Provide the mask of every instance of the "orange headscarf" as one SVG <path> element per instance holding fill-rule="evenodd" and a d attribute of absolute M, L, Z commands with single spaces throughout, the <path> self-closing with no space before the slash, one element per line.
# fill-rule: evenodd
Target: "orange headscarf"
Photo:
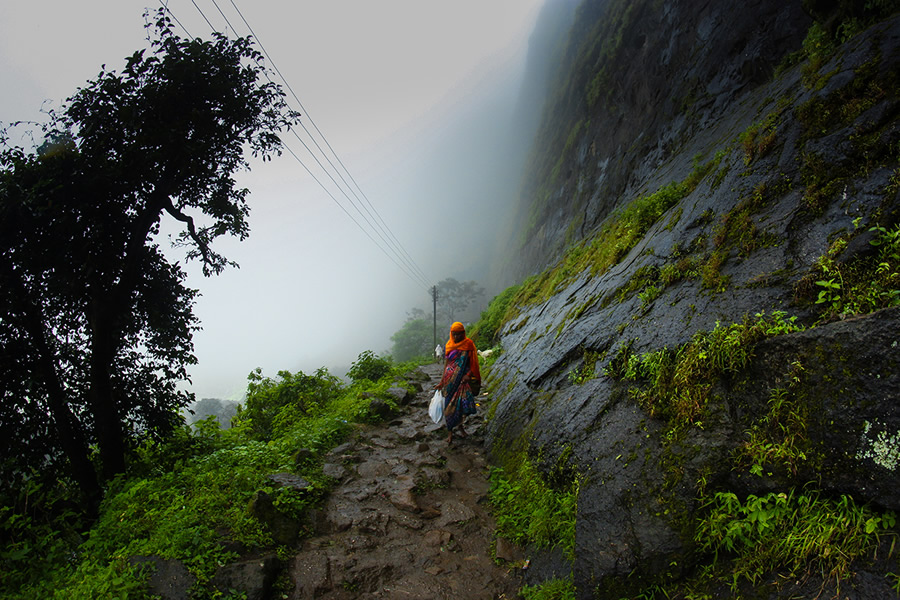
<path fill-rule="evenodd" d="M 472 379 L 480 380 L 480 371 L 476 347 L 473 341 L 465 336 L 465 329 L 463 324 L 459 322 L 454 322 L 450 329 L 451 335 L 445 347 L 445 354 L 449 354 L 453 350 L 467 351 L 468 355 L 471 375 Z M 463 333 L 463 339 L 458 343 L 453 340 L 452 333 L 458 331 Z"/>

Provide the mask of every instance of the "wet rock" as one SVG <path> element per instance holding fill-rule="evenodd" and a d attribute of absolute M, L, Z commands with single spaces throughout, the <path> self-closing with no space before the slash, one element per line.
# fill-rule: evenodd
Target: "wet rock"
<path fill-rule="evenodd" d="M 385 392 L 392 397 L 399 406 L 405 406 L 409 404 L 414 397 L 414 394 L 409 392 L 406 388 L 400 387 L 391 387 Z"/>
<path fill-rule="evenodd" d="M 278 487 L 284 487 L 303 493 L 310 492 L 313 488 L 312 484 L 302 477 L 298 475 L 290 473 L 275 473 L 267 476 L 267 479 L 273 482 Z"/>
<path fill-rule="evenodd" d="M 346 468 L 343 465 L 334 463 L 325 463 L 323 466 L 323 474 L 326 476 L 339 481 L 343 479 L 346 476 L 347 472 Z"/>
<path fill-rule="evenodd" d="M 503 537 L 499 537 L 497 540 L 495 552 L 497 558 L 509 562 L 517 562 L 524 559 L 524 551 L 522 548 Z"/>
<path fill-rule="evenodd" d="M 390 486 L 388 493 L 391 504 L 400 510 L 410 512 L 420 512 L 414 492 L 415 483 L 411 477 L 403 476 L 398 478 Z"/>
<path fill-rule="evenodd" d="M 368 411 L 371 415 L 379 420 L 387 421 L 401 413 L 398 410 L 392 407 L 386 402 L 378 398 L 373 398 L 370 402 Z"/>
<path fill-rule="evenodd" d="M 294 519 L 285 515 L 275 507 L 272 498 L 265 491 L 261 490 L 255 493 L 248 506 L 248 512 L 267 527 L 276 543 L 280 545 L 291 545 L 295 543 L 300 530 L 301 524 Z"/>
<path fill-rule="evenodd" d="M 151 595 L 158 596 L 164 600 L 181 600 L 188 597 L 189 591 L 196 582 L 196 577 L 190 573 L 182 562 L 174 559 L 163 559 L 157 556 L 149 556 L 147 557 L 132 557 L 131 562 L 136 565 L 150 569 L 150 574 L 147 584 L 147 590 Z"/>
<path fill-rule="evenodd" d="M 443 530 L 429 530 L 424 537 L 424 544 L 429 547 L 434 548 L 439 548 L 448 545 L 452 539 L 452 535 L 450 532 Z"/>
<path fill-rule="evenodd" d="M 279 560 L 273 554 L 229 564 L 219 568 L 210 583 L 212 587 L 225 595 L 237 593 L 242 594 L 248 600 L 265 600 L 271 596 L 273 585 L 280 570 Z"/>
<path fill-rule="evenodd" d="M 323 551 L 301 552 L 295 557 L 289 570 L 291 578 L 295 586 L 291 600 L 305 600 L 315 598 L 332 588 L 330 578 L 329 559 Z"/>

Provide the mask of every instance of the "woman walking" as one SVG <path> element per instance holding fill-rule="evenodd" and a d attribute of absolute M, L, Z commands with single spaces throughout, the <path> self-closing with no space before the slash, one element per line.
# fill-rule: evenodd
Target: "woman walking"
<path fill-rule="evenodd" d="M 445 363 L 443 377 L 437 387 L 442 390 L 445 400 L 443 413 L 448 431 L 448 443 L 452 443 L 455 427 L 459 437 L 467 437 L 462 424 L 465 415 L 476 414 L 475 397 L 480 391 L 481 379 L 477 352 L 474 342 L 466 336 L 463 324 L 455 321 L 450 330 L 450 338 L 445 347 Z"/>

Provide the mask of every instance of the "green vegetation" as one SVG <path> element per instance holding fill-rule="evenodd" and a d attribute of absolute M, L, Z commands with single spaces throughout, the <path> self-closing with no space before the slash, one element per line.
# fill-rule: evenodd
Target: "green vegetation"
<path fill-rule="evenodd" d="M 896 515 L 892 512 L 880 513 L 855 503 L 852 498 L 842 495 L 837 499 L 826 498 L 815 492 L 796 494 L 793 490 L 787 493 L 771 493 L 761 497 L 750 495 L 742 502 L 734 493 L 719 492 L 707 503 L 708 515 L 699 521 L 695 538 L 702 550 L 713 552 L 714 565 L 723 559 L 729 560 L 732 590 L 736 591 L 741 580 L 756 584 L 769 573 L 780 571 L 787 577 L 800 577 L 809 572 L 819 572 L 838 584 L 849 576 L 851 563 L 856 559 L 871 554 L 878 545 L 879 537 L 896 524 Z"/>
<path fill-rule="evenodd" d="M 511 465 L 507 470 L 495 466 L 491 470 L 491 482 L 490 499 L 493 505 L 497 528 L 496 535 L 523 545 L 531 545 L 541 548 L 560 547 L 565 557 L 573 561 L 575 548 L 575 527 L 579 482 L 578 477 L 567 476 L 559 469 L 548 477 L 542 476 L 527 457 L 523 456 L 507 462 Z"/>
<path fill-rule="evenodd" d="M 582 365 L 569 372 L 568 376 L 569 382 L 575 385 L 580 385 L 595 377 L 596 363 L 606 354 L 586 349 L 583 351 Z"/>
<path fill-rule="evenodd" d="M 538 585 L 532 586 L 524 586 L 519 592 L 525 600 L 575 600 L 576 597 L 574 583 L 571 576 L 563 579 L 550 579 Z"/>
<path fill-rule="evenodd" d="M 773 475 L 769 469 L 786 468 L 792 475 L 796 475 L 801 464 L 807 460 L 809 452 L 806 438 L 808 411 L 808 405 L 797 401 L 796 391 L 802 381 L 803 365 L 798 361 L 794 361 L 791 366 L 786 385 L 771 390 L 768 402 L 768 412 L 755 422 L 747 433 L 748 438 L 739 449 L 736 462 L 743 465 L 749 463 L 749 472 L 760 477 L 764 474 Z"/>
<path fill-rule="evenodd" d="M 350 368 L 347 372 L 347 376 L 355 383 L 363 381 L 376 382 L 386 376 L 391 370 L 391 361 L 390 357 L 377 357 L 371 350 L 367 350 L 358 355 L 357 361 L 353 362 Z"/>
<path fill-rule="evenodd" d="M 424 318 L 411 318 L 406 321 L 401 328 L 391 336 L 392 343 L 391 355 L 393 359 L 401 362 L 431 356 L 434 342 L 434 322 Z"/>
<path fill-rule="evenodd" d="M 0 456 L 0 481 L 16 480 L 31 468 L 64 473 L 83 493 L 82 504 L 93 512 L 112 478 L 125 471 L 131 451 L 148 439 L 163 440 L 178 424 L 177 413 L 194 399 L 182 386 L 194 357 L 192 335 L 200 327 L 192 309 L 198 292 L 185 286 L 186 271 L 158 245 L 161 225 L 188 259 L 197 259 L 205 275 L 217 274 L 233 263 L 217 252 L 213 243 L 223 235 L 243 240 L 249 234 L 247 190 L 237 186 L 233 173 L 249 166 L 250 153 L 264 160 L 281 153 L 280 135 L 300 117 L 286 106 L 282 90 L 269 79 L 260 54 L 249 39 L 214 35 L 211 40 L 178 38 L 164 8 L 148 18 L 150 47 L 130 55 L 120 73 L 102 68 L 96 78 L 77 90 L 59 110 L 50 110 L 32 148 L 11 146 L 6 129 L 0 130 L 0 290 L 0 344 L 4 357 L 0 375 Z"/>
<path fill-rule="evenodd" d="M 199 422 L 194 428 L 182 427 L 164 442 L 148 441 L 136 451 L 126 473 L 112 481 L 100 509 L 99 518 L 89 529 L 78 512 L 71 510 L 72 486 L 64 479 L 49 482 L 33 472 L 0 492 L 0 533 L 5 541 L 0 553 L 0 596 L 7 598 L 39 599 L 50 598 L 145 597 L 143 590 L 146 573 L 131 563 L 131 557 L 153 555 L 182 561 L 197 579 L 196 598 L 219 597 L 203 587 L 220 565 L 237 556 L 229 547 L 236 543 L 250 549 L 274 546 L 273 532 L 249 509 L 255 494 L 265 491 L 279 512 L 296 518 L 320 500 L 331 484 L 321 471 L 321 455 L 351 434 L 354 424 L 375 419 L 369 412 L 370 394 L 389 400 L 384 391 L 414 364 L 392 365 L 384 372 L 384 361 L 365 351 L 356 363 L 359 379 L 347 386 L 321 368 L 314 375 L 280 372 L 274 381 L 256 370 L 248 376 L 247 402 L 229 430 L 221 430 L 213 417 Z M 306 493 L 275 485 L 266 476 L 278 472 L 296 473 L 313 484 Z M 377 381 L 367 379 L 377 372 L 383 373 Z"/>
<path fill-rule="evenodd" d="M 704 163 L 701 156 L 695 156 L 693 170 L 684 180 L 665 185 L 652 194 L 639 197 L 611 216 L 596 237 L 570 248 L 557 264 L 538 275 L 527 278 L 521 285 L 506 290 L 502 295 L 504 301 L 490 307 L 490 322 L 496 331 L 519 314 L 522 307 L 545 301 L 587 270 L 592 277 L 601 274 L 621 260 L 644 236 L 650 228 L 671 208 L 695 190 L 708 174 L 716 169 L 726 154 L 719 151 L 713 158 Z"/>
<path fill-rule="evenodd" d="M 468 333 L 470 338 L 478 345 L 492 345 L 496 343 L 499 332 L 506 320 L 504 317 L 511 311 L 513 299 L 519 294 L 521 286 L 515 285 L 506 289 L 492 299 L 487 308 L 483 311 L 479 320 Z"/>
<path fill-rule="evenodd" d="M 795 298 L 812 302 L 820 309 L 819 322 L 855 315 L 865 314 L 884 308 L 900 305 L 900 224 L 890 229 L 878 225 L 868 230 L 875 235 L 870 244 L 878 249 L 876 255 L 853 259 L 841 263 L 838 258 L 848 243 L 848 237 L 841 237 L 835 240 L 827 252 L 819 258 L 811 273 L 801 280 L 795 288 Z"/>
<path fill-rule="evenodd" d="M 694 424 L 702 420 L 711 386 L 715 380 L 728 373 L 735 373 L 745 366 L 752 357 L 754 344 L 764 338 L 803 329 L 795 323 L 795 317 L 785 318 L 785 313 L 776 310 L 769 318 L 763 313 L 757 314 L 755 320 L 746 317 L 742 322 L 724 326 L 717 324 L 713 332 L 696 332 L 690 342 L 673 351 L 666 348 L 641 355 L 633 354 L 629 343 L 621 346 L 605 371 L 608 376 L 626 381 L 644 382 L 645 386 L 632 389 L 632 395 L 641 406 L 651 414 L 667 419 L 676 426 Z"/>

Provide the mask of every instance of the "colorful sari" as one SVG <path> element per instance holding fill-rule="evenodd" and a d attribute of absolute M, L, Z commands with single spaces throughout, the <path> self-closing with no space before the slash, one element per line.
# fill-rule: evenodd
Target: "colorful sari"
<path fill-rule="evenodd" d="M 476 414 L 475 399 L 470 386 L 470 380 L 472 376 L 469 351 L 463 350 L 452 350 L 447 354 L 444 372 L 440 385 L 443 391 L 445 401 L 443 414 L 449 431 L 461 423 L 463 416 Z"/>

